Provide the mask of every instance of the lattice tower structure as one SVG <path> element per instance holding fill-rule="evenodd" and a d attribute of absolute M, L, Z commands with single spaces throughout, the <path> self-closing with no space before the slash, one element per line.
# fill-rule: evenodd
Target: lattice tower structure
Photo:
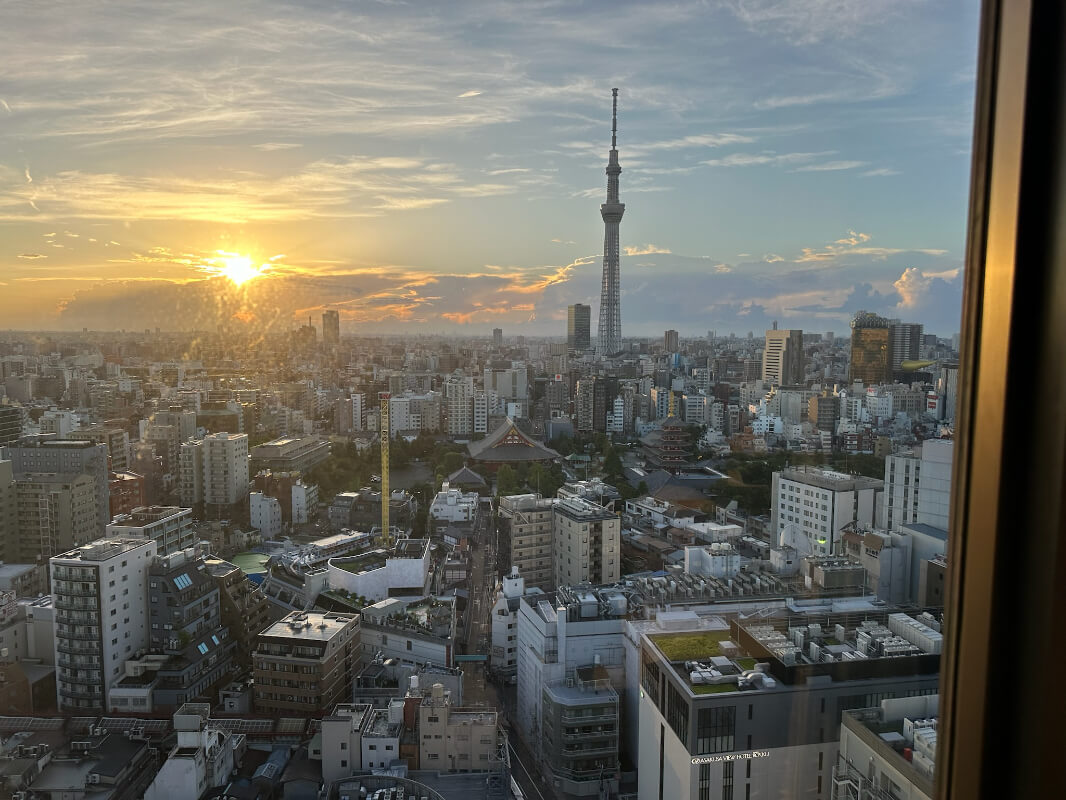
<path fill-rule="evenodd" d="M 597 350 L 601 355 L 612 356 L 621 352 L 620 273 L 619 225 L 625 210 L 625 205 L 619 201 L 619 178 L 621 168 L 618 162 L 617 139 L 617 107 L 618 89 L 614 87 L 612 109 L 612 137 L 608 164 L 606 168 L 607 182 L 607 202 L 601 205 L 601 215 L 605 228 L 604 248 Z"/>

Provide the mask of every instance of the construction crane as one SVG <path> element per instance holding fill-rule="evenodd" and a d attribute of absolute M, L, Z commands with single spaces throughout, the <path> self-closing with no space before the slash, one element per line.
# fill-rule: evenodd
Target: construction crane
<path fill-rule="evenodd" d="M 390 425 L 389 402 L 392 394 L 388 392 L 379 392 L 380 410 L 380 420 L 381 480 L 380 484 L 381 502 L 381 528 L 382 546 L 387 548 L 392 545 L 389 513 L 390 509 L 389 468 Z"/>

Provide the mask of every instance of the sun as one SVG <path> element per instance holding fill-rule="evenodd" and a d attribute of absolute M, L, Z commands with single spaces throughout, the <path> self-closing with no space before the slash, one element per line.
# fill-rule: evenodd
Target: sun
<path fill-rule="evenodd" d="M 255 278 L 260 277 L 263 273 L 263 265 L 256 265 L 249 256 L 240 254 L 220 252 L 220 257 L 214 260 L 214 264 L 217 274 L 228 279 L 236 286 L 240 286 Z"/>

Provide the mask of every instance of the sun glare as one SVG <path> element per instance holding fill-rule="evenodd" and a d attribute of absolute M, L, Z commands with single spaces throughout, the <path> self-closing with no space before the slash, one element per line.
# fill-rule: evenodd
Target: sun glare
<path fill-rule="evenodd" d="M 239 286 L 253 279 L 261 276 L 263 265 L 256 265 L 249 256 L 229 253 L 222 253 L 219 258 L 214 260 L 214 264 L 218 274 L 230 280 L 234 285 Z"/>

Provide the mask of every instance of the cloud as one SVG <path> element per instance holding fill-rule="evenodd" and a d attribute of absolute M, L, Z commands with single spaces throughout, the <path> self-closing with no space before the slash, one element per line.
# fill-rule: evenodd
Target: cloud
<path fill-rule="evenodd" d="M 481 95 L 482 93 L 481 91 L 471 90 L 458 95 L 457 96 L 458 99 L 473 97 Z"/>
<path fill-rule="evenodd" d="M 837 240 L 820 248 L 807 247 L 801 248 L 801 255 L 795 260 L 799 263 L 808 262 L 824 262 L 833 261 L 841 257 L 866 256 L 883 259 L 888 256 L 909 253 L 919 253 L 936 256 L 945 255 L 947 251 L 942 249 L 926 248 L 891 248 L 871 246 L 866 246 L 872 237 L 868 234 L 851 230 L 846 237 Z"/>
<path fill-rule="evenodd" d="M 31 260 L 44 259 L 48 256 L 37 253 L 31 252 L 29 253 L 21 253 L 16 256 L 20 259 Z"/>
<path fill-rule="evenodd" d="M 736 167 L 766 165 L 780 166 L 806 162 L 822 156 L 830 155 L 834 151 L 778 153 L 769 151 L 761 153 L 735 153 L 718 159 L 704 160 L 699 163 L 712 167 Z"/>
<path fill-rule="evenodd" d="M 652 254 L 669 254 L 671 251 L 667 248 L 663 248 L 653 244 L 645 244 L 647 245 L 625 246 L 623 249 L 625 256 L 638 256 Z"/>
<path fill-rule="evenodd" d="M 775 254 L 770 253 L 763 256 L 763 261 L 767 263 L 774 263 L 781 262 L 785 260 L 782 256 Z"/>
<path fill-rule="evenodd" d="M 863 177 L 893 176 L 901 174 L 899 171 L 891 168 L 878 168 L 866 171 L 859 174 Z"/>
<path fill-rule="evenodd" d="M 301 148 L 305 145 L 301 143 L 295 142 L 265 142 L 253 145 L 253 148 L 265 152 L 269 152 L 278 151 Z"/>
<path fill-rule="evenodd" d="M 794 171 L 799 172 L 824 171 L 834 171 L 854 169 L 858 167 L 865 166 L 867 162 L 863 161 L 854 161 L 838 160 L 819 164 L 807 165 L 799 167 Z"/>

